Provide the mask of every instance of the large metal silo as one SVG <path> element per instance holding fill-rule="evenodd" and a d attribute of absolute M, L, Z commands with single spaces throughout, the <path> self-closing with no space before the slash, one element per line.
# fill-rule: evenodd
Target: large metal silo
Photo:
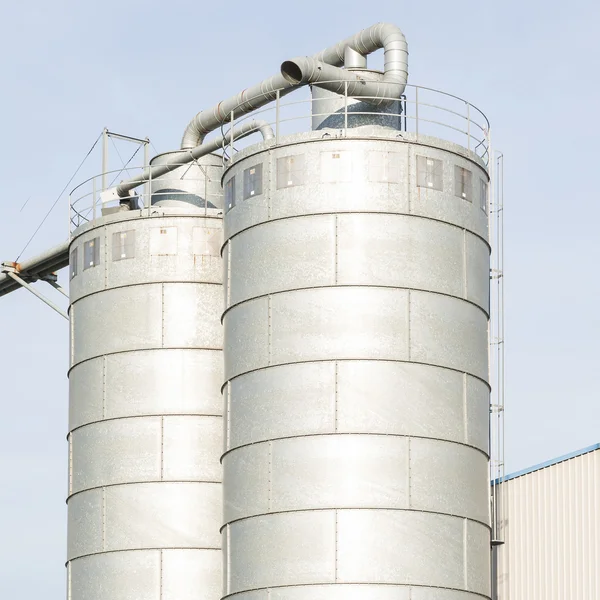
<path fill-rule="evenodd" d="M 484 162 L 472 150 L 447 141 L 390 128 L 387 115 L 382 127 L 360 125 L 345 134 L 320 130 L 279 139 L 279 144 L 261 143 L 239 152 L 225 174 L 225 365 L 226 434 L 224 459 L 224 596 L 243 600 L 318 600 L 322 599 L 419 600 L 471 600 L 490 596 L 490 538 L 488 458 L 488 326 L 489 312 L 488 175 Z"/>
<path fill-rule="evenodd" d="M 70 306 L 71 336 L 68 529 L 68 596 L 69 600 L 215 600 L 221 590 L 221 546 L 218 528 L 222 504 L 220 455 L 222 446 L 222 333 L 220 319 L 222 304 L 222 264 L 219 254 L 222 233 L 220 179 L 221 159 L 208 156 L 192 168 L 185 166 L 152 183 L 152 208 L 113 212 L 80 227 L 73 234 L 70 246 L 71 265 Z"/>

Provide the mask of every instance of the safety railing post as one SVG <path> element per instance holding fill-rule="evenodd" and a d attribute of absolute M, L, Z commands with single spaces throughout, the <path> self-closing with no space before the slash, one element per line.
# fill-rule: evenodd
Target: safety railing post
<path fill-rule="evenodd" d="M 96 197 L 97 193 L 96 186 L 96 177 L 94 177 L 92 181 L 92 185 L 93 205 L 93 221 L 97 220 L 96 219 Z"/>
<path fill-rule="evenodd" d="M 471 137 L 470 130 L 470 105 L 467 101 L 466 103 L 467 115 L 467 147 L 469 151 L 470 149 L 470 141 Z"/>
<path fill-rule="evenodd" d="M 419 133 L 419 88 L 415 86 L 415 120 L 416 134 L 416 138 L 418 141 Z"/>
<path fill-rule="evenodd" d="M 68 238 L 70 241 L 71 237 L 71 232 L 72 212 L 72 196 L 73 195 L 69 194 L 68 201 Z"/>
<path fill-rule="evenodd" d="M 102 134 L 102 191 L 105 191 L 107 188 L 107 182 L 108 160 L 108 137 L 109 133 L 107 128 L 104 128 Z"/>
<path fill-rule="evenodd" d="M 229 135 L 230 133 L 230 157 L 229 159 L 231 164 L 233 162 L 234 142 L 233 130 L 234 128 L 234 117 L 235 119 L 234 111 L 231 111 L 231 115 L 230 130 Z"/>
<path fill-rule="evenodd" d="M 275 126 L 276 146 L 280 145 L 279 144 L 280 134 L 280 90 L 277 90 L 276 95 L 276 121 Z"/>
<path fill-rule="evenodd" d="M 348 81 L 345 81 L 344 84 L 344 137 L 347 137 L 348 121 Z"/>
<path fill-rule="evenodd" d="M 147 210 L 147 214 L 150 218 L 151 210 L 152 187 L 152 171 L 153 170 L 149 169 L 148 179 L 148 183 L 147 185 L 148 189 Z"/>
<path fill-rule="evenodd" d="M 149 145 L 150 141 L 149 138 L 145 138 L 144 149 L 144 161 L 143 170 L 149 167 Z M 144 188 L 145 198 L 143 199 L 144 207 L 146 204 L 150 205 L 150 190 L 149 185 L 147 182 Z"/>

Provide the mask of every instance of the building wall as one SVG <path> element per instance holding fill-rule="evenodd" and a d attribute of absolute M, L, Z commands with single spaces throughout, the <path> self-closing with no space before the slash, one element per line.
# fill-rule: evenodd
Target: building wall
<path fill-rule="evenodd" d="M 505 500 L 504 529 L 505 544 L 497 549 L 497 600 L 600 600 L 600 445 L 591 448 L 578 455 L 511 478 L 502 485 L 506 487 L 502 496 Z"/>

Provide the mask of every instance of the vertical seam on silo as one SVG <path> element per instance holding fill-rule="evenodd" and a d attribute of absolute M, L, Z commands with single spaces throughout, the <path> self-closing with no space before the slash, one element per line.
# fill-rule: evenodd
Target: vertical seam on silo
<path fill-rule="evenodd" d="M 464 589 L 468 591 L 468 553 L 467 549 L 468 533 L 467 531 L 468 519 L 464 517 L 463 522 L 463 569 L 464 585 Z"/>
<path fill-rule="evenodd" d="M 467 230 L 463 228 L 463 244 L 462 255 L 463 285 L 463 298 L 468 300 L 468 289 L 467 266 Z"/>
<path fill-rule="evenodd" d="M 160 557 L 159 568 L 159 600 L 163 600 L 163 551 L 162 548 L 159 552 Z"/>
<path fill-rule="evenodd" d="M 412 500 L 411 496 L 412 492 L 411 487 L 411 439 L 412 438 L 408 437 L 407 450 L 407 454 L 408 472 L 407 476 L 408 480 L 407 485 L 408 507 L 409 509 L 412 508 Z"/>
<path fill-rule="evenodd" d="M 160 416 L 160 445 L 161 443 L 160 450 L 160 481 L 164 481 L 164 416 Z"/>
<path fill-rule="evenodd" d="M 334 245 L 335 249 L 334 266 L 334 284 L 337 285 L 338 283 L 338 273 L 339 267 L 338 263 L 339 257 L 339 253 L 338 230 L 338 215 L 336 214 L 334 218 Z"/>
<path fill-rule="evenodd" d="M 105 551 L 106 549 L 106 489 L 104 486 L 102 489 L 102 550 Z"/>
<path fill-rule="evenodd" d="M 339 369 L 339 365 L 338 361 L 335 361 L 334 366 L 334 433 L 337 433 L 338 429 L 338 387 Z"/>
<path fill-rule="evenodd" d="M 272 357 L 272 336 L 271 325 L 272 315 L 271 298 L 270 294 L 267 299 L 268 305 L 268 365 L 271 365 Z"/>
<path fill-rule="evenodd" d="M 406 317 L 407 321 L 406 326 L 407 324 L 407 360 L 411 362 L 411 292 L 410 288 L 407 292 L 407 313 Z"/>
<path fill-rule="evenodd" d="M 334 572 L 334 583 L 338 583 L 338 546 L 339 542 L 338 535 L 338 511 L 336 508 L 334 511 L 334 533 L 335 537 L 334 542 L 334 551 L 335 555 Z"/>
<path fill-rule="evenodd" d="M 102 419 L 106 419 L 106 383 L 107 361 L 107 357 L 105 354 L 102 358 Z"/>
<path fill-rule="evenodd" d="M 464 436 L 464 440 L 467 445 L 469 440 L 468 417 L 468 409 L 467 386 L 467 374 L 463 373 L 462 381 L 463 403 L 463 418 Z M 488 441 L 488 453 L 490 452 L 489 443 L 489 438 Z M 488 402 L 489 405 L 489 399 Z"/>
<path fill-rule="evenodd" d="M 269 441 L 268 444 L 268 512 L 271 512 L 272 506 L 272 446 L 272 441 Z"/>

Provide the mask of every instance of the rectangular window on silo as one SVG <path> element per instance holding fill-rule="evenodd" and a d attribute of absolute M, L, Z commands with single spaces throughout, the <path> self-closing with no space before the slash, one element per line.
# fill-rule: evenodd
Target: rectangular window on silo
<path fill-rule="evenodd" d="M 262 194 L 262 162 L 252 167 L 245 169 L 243 173 L 243 200 L 248 199 Z"/>
<path fill-rule="evenodd" d="M 321 152 L 321 182 L 326 183 L 350 182 L 352 178 L 352 156 L 350 151 L 341 151 L 333 152 L 329 151 L 327 152 Z"/>
<path fill-rule="evenodd" d="M 394 152 L 372 151 L 369 154 L 369 161 L 368 165 L 369 173 L 369 180 L 375 182 L 399 183 L 400 179 L 400 161 L 399 154 Z"/>
<path fill-rule="evenodd" d="M 455 166 L 455 195 L 472 203 L 472 174 L 469 170 L 459 166 Z"/>
<path fill-rule="evenodd" d="M 443 164 L 441 160 L 423 156 L 417 156 L 417 186 L 441 191 L 443 190 Z"/>
<path fill-rule="evenodd" d="M 71 252 L 69 261 L 70 271 L 70 279 L 73 279 L 78 273 L 78 249 L 74 248 Z"/>
<path fill-rule="evenodd" d="M 118 232 L 113 234 L 112 256 L 113 261 L 117 261 L 134 258 L 135 256 L 135 230 L 127 230 L 129 231 Z"/>
<path fill-rule="evenodd" d="M 84 270 L 97 266 L 100 262 L 100 241 L 98 237 L 84 243 Z"/>
<path fill-rule="evenodd" d="M 235 206 L 235 175 L 230 180 L 225 183 L 225 210 L 228 211 Z"/>
<path fill-rule="evenodd" d="M 304 155 L 294 155 L 277 159 L 277 189 L 279 189 L 302 185 L 304 184 Z"/>
<path fill-rule="evenodd" d="M 488 186 L 487 182 L 480 178 L 480 189 L 479 193 L 480 201 L 480 207 L 487 215 L 488 211 Z"/>

